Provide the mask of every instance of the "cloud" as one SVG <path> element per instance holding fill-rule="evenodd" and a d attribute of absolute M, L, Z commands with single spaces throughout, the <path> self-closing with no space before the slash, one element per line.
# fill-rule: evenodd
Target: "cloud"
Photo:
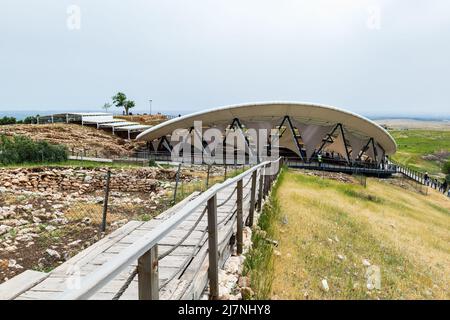
<path fill-rule="evenodd" d="M 35 2 L 16 0 L 2 5 L 0 60 L 1 110 L 23 108 L 82 109 L 91 108 L 96 111 L 118 90 L 124 91 L 137 102 L 136 111 L 145 112 L 148 108 L 148 99 L 153 99 L 154 110 L 164 112 L 183 113 L 221 105 L 250 101 L 273 100 L 297 100 L 331 104 L 362 113 L 387 113 L 393 111 L 400 113 L 448 113 L 449 92 L 446 87 L 450 70 L 450 45 L 446 39 L 450 38 L 450 2 L 443 0 L 429 2 L 417 0 L 245 0 L 199 0 L 188 2 L 184 0 L 164 0 L 96 1 L 80 0 L 55 2 L 50 0 Z M 67 7 L 74 4 L 81 8 L 81 29 L 72 30 L 67 29 Z M 374 12 L 369 8 L 379 8 L 380 28 L 368 28 L 368 20 Z"/>

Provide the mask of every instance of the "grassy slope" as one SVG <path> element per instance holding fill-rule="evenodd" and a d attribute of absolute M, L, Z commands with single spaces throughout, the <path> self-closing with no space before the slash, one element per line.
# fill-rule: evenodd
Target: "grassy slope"
<path fill-rule="evenodd" d="M 277 219 L 273 236 L 280 241 L 278 249 L 281 255 L 275 258 L 272 291 L 268 298 L 275 296 L 286 299 L 350 299 L 449 298 L 450 246 L 450 201 L 437 193 L 431 192 L 427 197 L 377 179 L 368 179 L 367 189 L 357 185 L 343 183 L 290 171 L 285 176 L 276 193 L 280 203 L 281 215 L 287 218 L 288 224 L 283 224 L 281 219 Z M 381 291 L 370 291 L 366 289 L 366 267 L 361 263 L 364 258 L 381 268 Z M 329 292 L 324 292 L 320 287 L 321 281 L 326 278 L 330 288 Z M 339 254 L 346 258 L 342 261 L 337 258 Z M 272 277 L 268 271 L 267 277 Z M 260 282 L 265 279 L 255 279 Z"/>
<path fill-rule="evenodd" d="M 390 132 L 397 142 L 398 144 L 398 151 L 393 157 L 393 159 L 412 168 L 422 171 L 427 171 L 433 174 L 437 174 L 441 171 L 438 163 L 434 161 L 429 161 L 422 159 L 422 156 L 443 150 L 450 151 L 450 130 L 445 131 L 423 130 L 394 130 Z"/>

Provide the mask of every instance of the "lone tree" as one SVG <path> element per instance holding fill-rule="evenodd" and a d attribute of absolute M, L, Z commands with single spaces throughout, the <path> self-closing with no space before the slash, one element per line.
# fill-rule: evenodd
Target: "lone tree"
<path fill-rule="evenodd" d="M 124 108 L 126 116 L 127 115 L 129 115 L 129 110 L 134 107 L 135 107 L 135 102 L 131 100 L 127 100 L 127 98 L 125 94 L 121 92 L 119 92 L 114 96 L 112 97 L 113 103 L 114 103 L 116 107 L 123 108 Z"/>
<path fill-rule="evenodd" d="M 135 102 L 131 100 L 127 100 L 125 103 L 124 108 L 126 112 L 126 115 L 130 114 L 129 113 L 129 109 L 133 108 L 134 106 L 135 108 Z"/>
<path fill-rule="evenodd" d="M 101 107 L 106 111 L 107 111 L 113 106 L 109 103 L 106 103 Z"/>

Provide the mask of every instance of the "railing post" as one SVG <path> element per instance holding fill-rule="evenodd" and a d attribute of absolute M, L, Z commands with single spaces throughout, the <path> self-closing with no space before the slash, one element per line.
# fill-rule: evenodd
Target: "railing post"
<path fill-rule="evenodd" d="M 139 300 L 159 300 L 159 286 L 158 263 L 158 248 L 156 244 L 155 246 L 148 251 L 142 256 L 138 260 L 138 286 Z"/>
<path fill-rule="evenodd" d="M 243 183 L 242 179 L 237 182 L 237 232 L 236 236 L 237 246 L 237 255 L 241 255 L 243 251 Z"/>
<path fill-rule="evenodd" d="M 268 175 L 266 175 L 264 179 L 264 196 L 267 196 L 269 188 L 269 182 L 270 176 Z M 263 168 L 266 169 L 266 168 L 267 167 Z"/>
<path fill-rule="evenodd" d="M 260 211 L 261 211 L 262 206 L 263 194 L 263 182 L 264 176 L 263 171 L 263 167 L 261 167 L 260 171 L 259 182 L 258 195 L 257 210 Z"/>
<path fill-rule="evenodd" d="M 210 292 L 210 299 L 217 299 L 219 295 L 218 263 L 218 239 L 217 216 L 217 195 L 215 195 L 209 199 L 207 204 L 208 218 L 208 234 L 209 266 L 208 273 Z"/>
<path fill-rule="evenodd" d="M 256 202 L 256 184 L 257 172 L 255 169 L 252 174 L 251 193 L 250 205 L 248 221 L 248 226 L 252 227 L 254 222 L 255 200 Z"/>

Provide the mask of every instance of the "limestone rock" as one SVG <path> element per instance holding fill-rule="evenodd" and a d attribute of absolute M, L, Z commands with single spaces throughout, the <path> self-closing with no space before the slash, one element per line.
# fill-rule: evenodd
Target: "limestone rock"
<path fill-rule="evenodd" d="M 46 252 L 49 256 L 53 258 L 60 259 L 61 257 L 61 256 L 58 251 L 51 249 L 47 249 Z"/>
<path fill-rule="evenodd" d="M 324 292 L 328 292 L 329 291 L 329 287 L 328 283 L 326 279 L 323 279 L 321 282 L 321 288 Z"/>

